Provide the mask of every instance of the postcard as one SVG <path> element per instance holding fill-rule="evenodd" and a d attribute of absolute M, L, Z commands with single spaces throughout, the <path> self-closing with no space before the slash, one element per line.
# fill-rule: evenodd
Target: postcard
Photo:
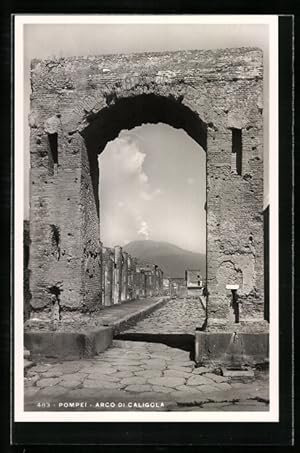
<path fill-rule="evenodd" d="M 15 83 L 14 186 L 15 237 L 14 306 L 14 420 L 18 422 L 129 422 L 223 422 L 278 422 L 278 100 L 277 96 L 278 72 L 277 16 L 258 15 L 212 16 L 166 15 L 16 15 L 14 19 L 14 79 Z"/>

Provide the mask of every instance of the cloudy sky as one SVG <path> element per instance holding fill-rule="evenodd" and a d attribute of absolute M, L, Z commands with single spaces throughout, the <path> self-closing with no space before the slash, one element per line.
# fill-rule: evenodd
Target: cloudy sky
<path fill-rule="evenodd" d="M 153 125 L 147 124 L 129 131 L 121 131 L 119 137 L 112 142 L 108 143 L 100 158 L 101 238 L 105 245 L 123 244 L 128 241 L 139 239 L 164 240 L 193 251 L 205 251 L 205 153 L 183 130 L 176 130 L 164 124 Z M 251 25 L 210 25 L 198 24 L 122 25 L 118 24 L 80 25 L 25 25 L 24 40 L 24 105 L 26 124 L 29 111 L 30 77 L 29 67 L 31 58 L 47 58 L 57 56 L 89 55 L 151 51 L 222 48 L 248 46 L 256 46 L 264 49 L 266 70 L 268 66 L 268 26 L 255 24 Z M 28 200 L 29 138 L 29 128 L 25 127 L 25 218 L 28 218 L 29 204 Z M 265 114 L 269 113 L 265 96 Z M 265 143 L 266 150 L 268 144 L 266 136 Z M 265 181 L 269 177 L 265 172 Z M 265 77 L 265 85 L 269 81 Z"/>
<path fill-rule="evenodd" d="M 108 144 L 100 157 L 100 202 L 101 224 L 101 239 L 109 246 L 116 244 L 122 245 L 132 240 L 141 239 L 149 239 L 167 241 L 189 250 L 204 252 L 205 248 L 205 162 L 206 158 L 204 150 L 182 130 L 176 130 L 168 125 L 160 124 L 155 125 L 147 124 L 128 131 L 122 131 L 118 138 Z"/>

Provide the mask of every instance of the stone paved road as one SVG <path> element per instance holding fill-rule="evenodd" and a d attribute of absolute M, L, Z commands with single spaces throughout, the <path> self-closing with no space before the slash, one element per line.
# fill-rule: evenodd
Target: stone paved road
<path fill-rule="evenodd" d="M 141 405 L 135 410 L 167 410 L 188 411 L 192 410 L 227 411 L 268 411 L 268 374 L 259 374 L 254 381 L 231 380 L 222 376 L 215 370 L 202 367 L 196 368 L 194 362 L 189 359 L 189 352 L 169 347 L 165 344 L 115 340 L 112 347 L 93 359 L 55 363 L 41 363 L 30 368 L 25 379 L 25 410 L 124 410 L 132 410 L 132 402 Z M 125 404 L 121 407 L 105 407 L 103 402 Z M 69 407 L 77 402 L 84 402 L 85 406 Z"/>
<path fill-rule="evenodd" d="M 205 318 L 205 312 L 203 306 L 198 298 L 189 299 L 187 298 L 180 298 L 169 301 L 132 327 L 124 331 L 123 333 L 133 333 L 178 334 L 194 334 L 196 327 L 200 327 L 203 325 Z"/>

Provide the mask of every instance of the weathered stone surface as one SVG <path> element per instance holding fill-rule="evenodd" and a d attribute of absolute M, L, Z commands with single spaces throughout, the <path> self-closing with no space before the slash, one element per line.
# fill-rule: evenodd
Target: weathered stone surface
<path fill-rule="evenodd" d="M 34 385 L 34 383 L 38 381 L 40 379 L 39 375 L 35 375 L 31 376 L 26 376 L 24 379 L 24 384 L 30 386 Z M 45 377 L 47 377 L 46 375 Z"/>
<path fill-rule="evenodd" d="M 54 386 L 60 382 L 61 380 L 61 378 L 47 378 L 45 379 L 40 379 L 40 380 L 36 382 L 36 386 L 41 388 L 48 387 L 46 388 Z"/>
<path fill-rule="evenodd" d="M 161 393 L 165 393 L 169 394 L 173 392 L 174 390 L 172 388 L 168 387 L 161 386 L 157 385 L 153 385 L 153 392 Z"/>
<path fill-rule="evenodd" d="M 235 405 L 234 410 L 245 410 L 249 407 L 256 407 L 259 411 L 267 410 L 269 406 L 268 377 L 268 372 L 257 373 L 253 382 L 215 382 L 210 377 L 221 377 L 214 373 L 208 378 L 205 373 L 201 375 L 193 372 L 186 372 L 187 366 L 178 371 L 187 375 L 188 379 L 174 376 L 163 376 L 160 370 L 149 368 L 145 365 L 146 369 L 137 371 L 137 376 L 128 371 L 114 372 L 110 375 L 101 373 L 101 367 L 107 368 L 109 362 L 97 360 L 82 361 L 83 367 L 76 372 L 64 374 L 57 378 L 44 377 L 54 366 L 46 367 L 44 372 L 34 373 L 25 380 L 24 394 L 26 407 L 30 410 L 35 407 L 36 402 L 57 397 L 57 402 L 62 394 L 65 401 L 74 401 L 83 400 L 93 404 L 98 401 L 164 401 L 166 410 L 188 410 L 183 404 L 190 404 L 199 411 L 205 411 L 206 404 L 210 401 L 215 401 L 208 406 L 207 410 L 217 410 L 222 411 L 222 407 Z M 140 348 L 140 363 L 144 358 L 138 342 L 128 342 L 126 347 L 120 347 L 115 350 L 121 356 L 127 351 L 133 351 Z M 162 344 L 154 346 L 156 350 L 164 350 L 169 348 Z M 144 350 L 146 357 L 152 344 L 148 343 Z M 37 380 L 42 382 L 42 387 L 32 385 Z M 89 370 L 90 377 L 85 373 L 85 369 Z M 166 370 L 167 374 L 173 370 Z M 73 364 L 78 366 L 81 362 Z M 73 362 L 67 362 L 70 366 Z M 131 382 L 140 382 L 135 384 Z"/>
<path fill-rule="evenodd" d="M 115 376 L 113 375 L 117 372 L 117 368 L 106 364 L 102 364 L 98 365 L 99 364 L 95 365 L 92 368 L 84 369 L 81 370 L 82 372 L 87 370 L 91 370 L 87 372 L 90 374 L 93 373 L 104 375 Z"/>
<path fill-rule="evenodd" d="M 138 360 L 129 360 L 125 358 L 121 358 L 118 360 L 112 361 L 112 365 L 113 364 L 120 366 L 124 365 L 129 367 L 130 366 L 136 366 L 140 365 L 140 361 Z"/>
<path fill-rule="evenodd" d="M 222 382 L 227 382 L 228 380 L 228 378 L 212 373 L 206 373 L 205 376 L 206 377 L 214 381 L 215 382 L 219 383 Z"/>
<path fill-rule="evenodd" d="M 165 369 L 164 373 L 163 373 L 165 377 L 183 377 L 181 378 L 187 379 L 191 376 L 190 373 L 178 370 L 168 370 L 170 369 L 166 370 Z"/>
<path fill-rule="evenodd" d="M 48 371 L 44 373 L 43 372 L 43 377 L 47 378 L 56 377 L 60 377 L 63 373 L 63 371 L 60 371 L 56 369 Z"/>
<path fill-rule="evenodd" d="M 202 385 L 212 385 L 213 383 L 213 381 L 209 378 L 208 378 L 204 375 L 194 375 L 189 378 L 187 382 L 187 385 L 195 386 Z"/>
<path fill-rule="evenodd" d="M 168 364 L 168 368 L 166 369 L 171 370 L 180 371 L 182 372 L 191 374 L 192 372 L 194 375 L 194 368 L 191 366 L 181 366 L 172 364 Z"/>
<path fill-rule="evenodd" d="M 229 366 L 254 365 L 263 361 L 269 354 L 269 336 L 267 332 L 262 333 L 260 332 L 253 333 L 245 332 L 208 332 L 196 331 L 195 338 L 195 359 L 197 363 L 202 362 L 222 364 L 224 366 Z M 237 330 L 239 329 L 237 324 Z"/>
<path fill-rule="evenodd" d="M 56 385 L 52 387 L 44 387 L 43 390 L 42 388 L 38 394 L 39 397 L 53 397 L 63 395 L 67 392 L 67 389 L 59 385 Z"/>
<path fill-rule="evenodd" d="M 233 378 L 248 377 L 253 378 L 254 376 L 254 371 L 253 369 L 245 370 L 228 370 L 224 368 L 223 367 L 222 372 L 223 376 L 229 378 Z"/>
<path fill-rule="evenodd" d="M 151 392 L 152 390 L 152 386 L 147 384 L 137 384 L 133 385 L 127 385 L 129 386 L 125 387 L 125 391 L 130 392 L 138 393 L 147 392 Z"/>
<path fill-rule="evenodd" d="M 170 387 L 174 388 L 185 383 L 185 379 L 184 378 L 176 377 L 155 377 L 153 378 L 148 378 L 148 382 L 153 385 L 160 386 Z"/>
<path fill-rule="evenodd" d="M 112 382 L 102 381 L 98 379 L 85 379 L 82 384 L 84 388 L 90 388 L 109 389 L 118 389 L 120 386 L 119 382 Z"/>
<path fill-rule="evenodd" d="M 30 386 L 32 387 L 27 387 L 25 390 L 25 398 L 28 399 L 34 396 L 39 392 L 40 388 L 38 387 L 34 387 Z"/>
<path fill-rule="evenodd" d="M 105 372 L 104 373 L 100 370 L 97 370 L 97 369 L 88 375 L 88 379 L 98 381 L 99 383 L 106 382 L 117 382 L 121 379 L 114 374 L 113 375 L 109 373 Z"/>
<path fill-rule="evenodd" d="M 163 332 L 165 334 L 192 334 L 196 327 L 203 324 L 206 316 L 205 311 L 199 303 L 199 300 L 195 298 L 187 300 L 178 298 L 177 300 L 170 300 L 144 319 L 126 330 L 127 333 L 139 333 L 148 332 L 160 334 Z M 176 351 L 175 353 L 171 350 L 166 353 L 161 350 L 159 351 L 152 351 L 151 358 L 163 360 L 176 364 L 180 362 L 185 362 L 185 367 L 189 359 L 189 353 L 184 351 Z"/>
<path fill-rule="evenodd" d="M 218 389 L 223 390 L 227 390 L 231 389 L 231 385 L 229 383 L 225 382 L 216 382 L 215 385 Z"/>
<path fill-rule="evenodd" d="M 58 312 L 61 321 L 73 323 L 90 317 L 87 313 L 98 313 L 102 302 L 102 253 L 100 241 L 98 202 L 98 172 L 97 153 L 102 152 L 107 142 L 114 139 L 122 129 L 130 129 L 144 123 L 165 123 L 185 130 L 207 153 L 207 281 L 209 294 L 208 315 L 208 329 L 236 328 L 231 301 L 231 293 L 225 289 L 227 283 L 240 282 L 239 296 L 240 328 L 252 320 L 251 329 L 256 330 L 256 320 L 263 320 L 263 226 L 262 222 L 263 172 L 263 117 L 262 113 L 263 53 L 257 48 L 236 48 L 210 51 L 200 50 L 146 54 L 61 58 L 53 60 L 33 60 L 31 68 L 31 110 L 30 114 L 31 134 L 30 140 L 31 170 L 31 214 L 30 218 L 31 244 L 31 318 L 36 318 L 41 325 L 51 325 Z M 235 134 L 241 135 L 241 144 L 233 153 Z M 236 167 L 232 154 L 241 154 L 241 168 Z"/>
<path fill-rule="evenodd" d="M 147 370 L 139 371 L 135 372 L 136 377 L 137 376 L 141 376 L 146 378 L 153 377 L 161 377 L 162 375 L 162 371 L 157 369 L 149 369 L 151 370 Z"/>
<path fill-rule="evenodd" d="M 166 361 L 160 360 L 150 360 L 146 362 L 150 369 L 154 369 L 163 370 L 165 367 L 166 369 Z"/>
<path fill-rule="evenodd" d="M 193 373 L 194 374 L 199 374 L 212 373 L 213 371 L 213 369 L 208 367 L 196 367 L 198 368 L 194 368 Z"/>
<path fill-rule="evenodd" d="M 176 390 L 180 391 L 181 392 L 186 392 L 190 394 L 190 393 L 197 394 L 198 392 L 198 388 L 195 386 L 181 385 L 177 387 L 176 386 Z"/>
<path fill-rule="evenodd" d="M 123 366 L 118 366 L 118 370 L 123 371 L 135 372 L 142 371 L 146 369 L 146 366 L 141 366 L 143 365 L 137 366 L 131 366 L 121 365 Z"/>
<path fill-rule="evenodd" d="M 27 372 L 33 365 L 34 367 L 34 362 L 31 361 L 25 358 L 24 359 L 24 372 Z"/>
<path fill-rule="evenodd" d="M 124 379 L 122 378 L 132 377 L 134 376 L 132 372 L 128 371 L 119 371 L 114 373 L 114 377 L 119 380 Z"/>
<path fill-rule="evenodd" d="M 231 386 L 232 388 L 243 389 L 245 386 L 246 385 L 242 382 L 231 382 Z"/>
<path fill-rule="evenodd" d="M 197 387 L 197 389 L 205 395 L 210 394 L 215 394 L 218 390 L 216 386 L 208 384 L 204 384 Z"/>
<path fill-rule="evenodd" d="M 70 379 L 71 378 L 66 379 L 62 379 L 60 382 L 60 385 L 64 387 L 71 388 L 75 388 L 81 384 L 83 380 L 84 379 L 79 379 L 79 378 L 75 376 L 74 378 Z"/>
<path fill-rule="evenodd" d="M 144 377 L 129 377 L 121 380 L 121 384 L 122 386 L 135 385 L 146 384 L 146 378 Z"/>
<path fill-rule="evenodd" d="M 28 374 L 31 373 L 37 373 L 41 372 L 43 373 L 51 370 L 50 365 L 40 365 L 32 367 L 30 371 L 29 370 Z"/>
<path fill-rule="evenodd" d="M 64 374 L 70 374 L 75 373 L 82 369 L 84 365 L 83 363 L 78 363 L 77 361 L 74 361 L 70 362 L 65 362 L 61 364 L 56 365 L 52 368 L 51 369 L 52 372 L 60 372 Z"/>

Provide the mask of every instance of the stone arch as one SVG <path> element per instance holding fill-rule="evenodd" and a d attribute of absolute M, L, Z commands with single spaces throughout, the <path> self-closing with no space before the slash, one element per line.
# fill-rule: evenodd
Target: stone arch
<path fill-rule="evenodd" d="M 263 232 L 262 224 L 263 162 L 262 80 L 263 70 L 261 50 L 251 48 L 198 51 L 88 57 L 75 57 L 31 62 L 31 111 L 30 118 L 31 186 L 30 229 L 32 240 L 30 267 L 31 273 L 32 308 L 47 320 L 51 300 L 47 298 L 50 290 L 58 281 L 62 281 L 60 300 L 61 313 L 73 319 L 82 315 L 83 311 L 90 313 L 96 309 L 101 298 L 92 273 L 87 279 L 85 267 L 90 251 L 89 265 L 95 269 L 101 252 L 96 197 L 97 168 L 94 164 L 98 153 L 107 141 L 113 139 L 119 129 L 136 125 L 136 117 L 123 119 L 118 126 L 112 124 L 115 113 L 125 105 L 136 104 L 132 110 L 148 105 L 139 121 L 162 121 L 185 129 L 207 152 L 207 277 L 209 297 L 208 304 L 209 324 L 226 323 L 226 310 L 222 302 L 226 297 L 225 288 L 217 289 L 216 275 L 225 255 L 253 257 L 253 287 L 258 288 L 253 297 L 254 309 L 249 310 L 249 316 L 258 312 L 263 315 Z M 231 171 L 232 145 L 232 129 L 240 129 L 242 146 L 243 172 L 236 174 Z M 59 230 L 59 258 L 49 252 L 51 245 L 49 232 L 52 224 Z M 248 243 L 249 233 L 255 237 L 255 257 Z M 156 109 L 157 118 L 151 117 L 151 109 L 155 104 L 165 107 Z M 171 111 L 175 112 L 171 119 L 162 113 Z"/>
<path fill-rule="evenodd" d="M 221 122 L 213 108 L 214 103 L 210 102 L 210 97 L 205 88 L 201 85 L 193 86 L 193 77 L 178 77 L 171 71 L 159 71 L 158 74 L 153 74 L 142 76 L 132 76 L 128 78 L 119 79 L 115 81 L 110 80 L 106 83 L 100 89 L 88 90 L 88 94 L 84 93 L 74 104 L 71 111 L 66 110 L 59 112 L 63 129 L 66 133 L 73 133 L 77 131 L 81 132 L 89 126 L 92 119 L 99 114 L 102 110 L 112 106 L 121 100 L 143 96 L 156 96 L 159 98 L 171 99 L 179 104 L 181 104 L 199 116 L 204 123 L 213 123 L 213 121 L 217 121 L 221 127 Z"/>
<path fill-rule="evenodd" d="M 103 151 L 107 143 L 115 139 L 119 134 L 121 130 L 129 130 L 146 123 L 164 123 L 178 129 L 182 129 L 202 147 L 206 152 L 207 146 L 207 125 L 202 120 L 196 111 L 193 111 L 182 103 L 182 99 L 173 97 L 175 93 L 162 96 L 156 92 L 148 94 L 140 94 L 121 97 L 117 97 L 105 107 L 94 113 L 90 113 L 81 124 L 87 124 L 83 130 L 80 126 L 78 133 L 83 137 L 87 153 L 93 189 L 97 210 L 99 215 L 98 183 L 99 177 L 97 159 L 98 155 Z"/>

